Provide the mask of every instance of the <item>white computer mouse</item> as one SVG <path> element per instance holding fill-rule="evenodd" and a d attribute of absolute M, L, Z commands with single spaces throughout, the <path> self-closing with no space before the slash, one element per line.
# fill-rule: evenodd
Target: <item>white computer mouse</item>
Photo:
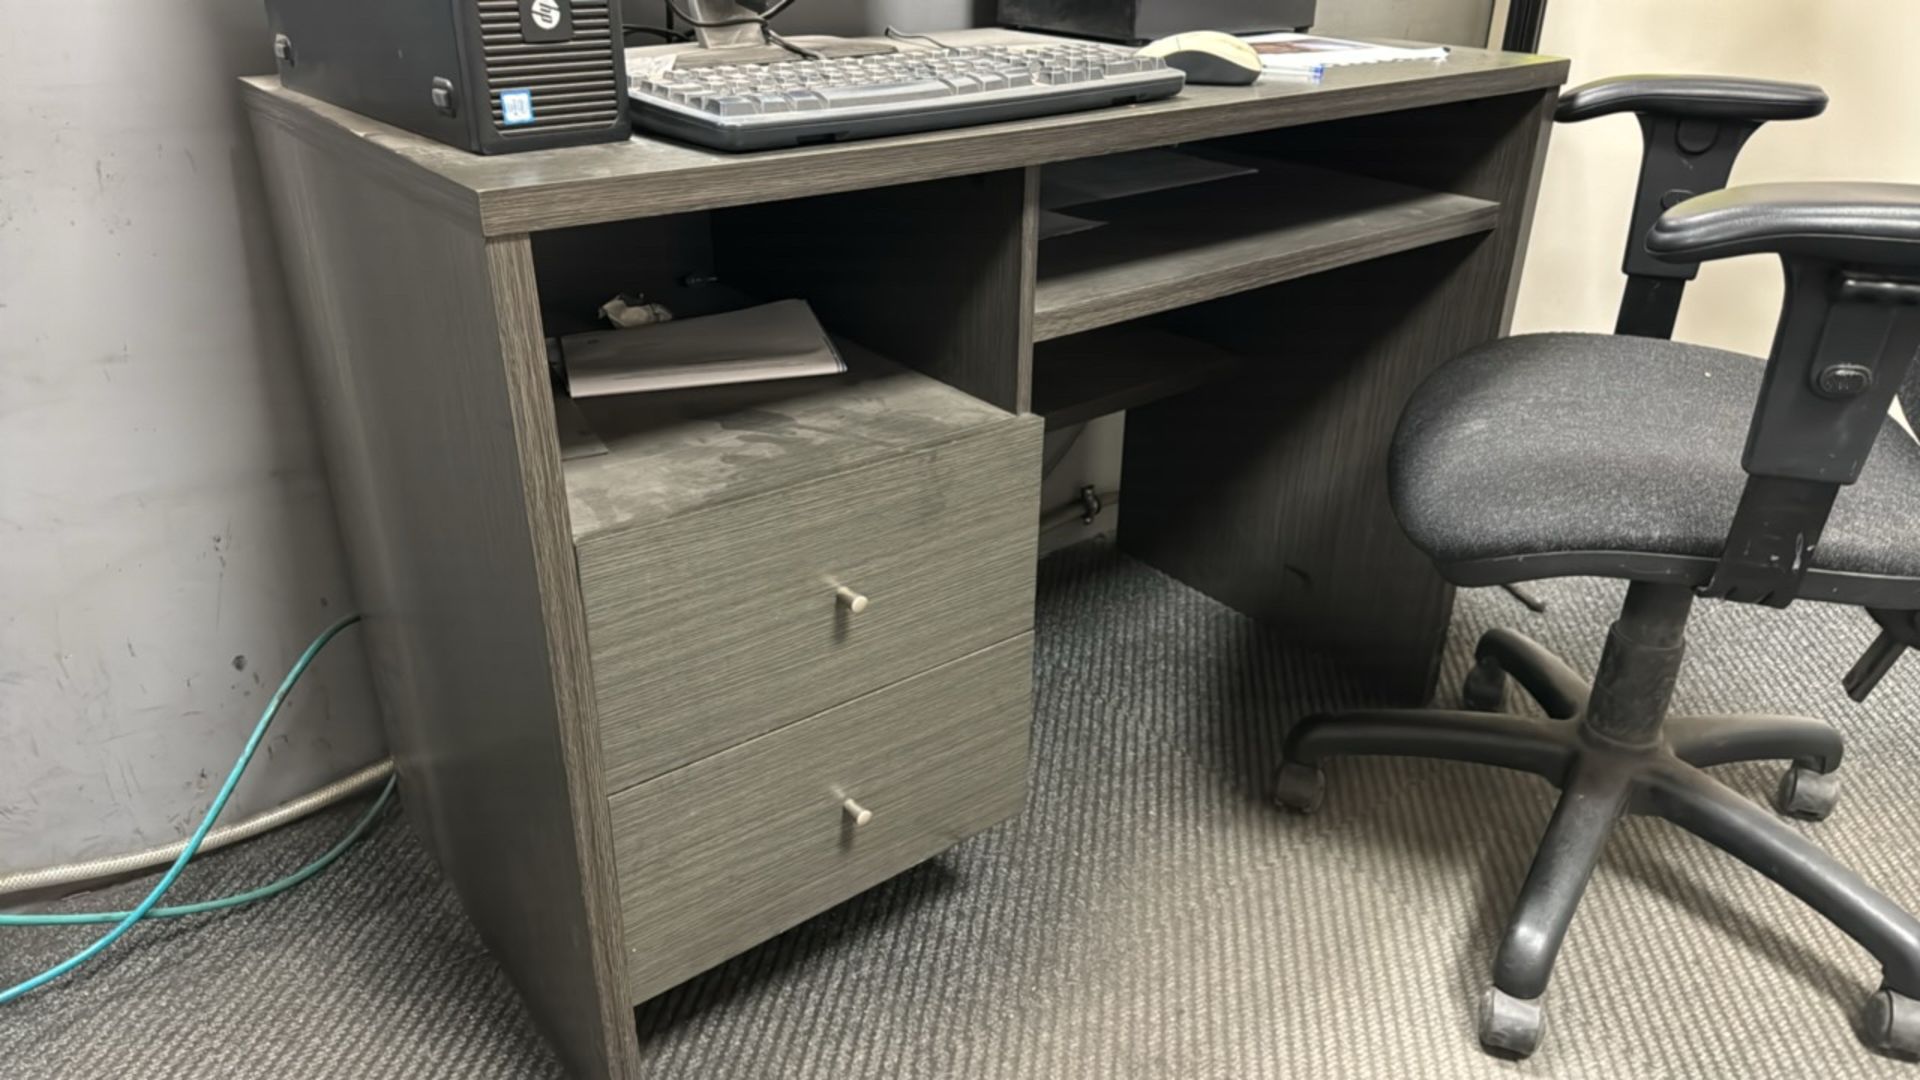
<path fill-rule="evenodd" d="M 1248 85 L 1256 81 L 1263 71 L 1260 54 L 1248 43 L 1229 34 L 1216 31 L 1194 31 L 1161 38 L 1140 49 L 1142 55 L 1162 58 L 1171 66 L 1185 72 L 1190 83 L 1205 85 Z"/>

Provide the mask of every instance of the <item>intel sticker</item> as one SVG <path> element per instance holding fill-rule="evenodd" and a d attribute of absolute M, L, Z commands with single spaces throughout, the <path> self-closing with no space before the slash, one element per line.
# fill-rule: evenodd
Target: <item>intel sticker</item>
<path fill-rule="evenodd" d="M 500 95 L 503 124 L 507 126 L 523 125 L 533 123 L 535 118 L 530 89 L 503 90 Z"/>

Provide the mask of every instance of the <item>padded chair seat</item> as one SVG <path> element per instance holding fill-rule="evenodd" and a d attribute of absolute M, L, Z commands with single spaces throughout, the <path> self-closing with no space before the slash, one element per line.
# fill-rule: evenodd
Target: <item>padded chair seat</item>
<path fill-rule="evenodd" d="M 1466 353 L 1434 373 L 1416 393 L 1401 422 L 1393 448 L 1392 493 L 1396 513 L 1413 542 L 1444 567 L 1523 555 L 1582 552 L 1634 552 L 1719 558 L 1746 479 L 1740 464 L 1765 364 L 1749 356 L 1664 340 L 1603 335 L 1555 333 L 1510 337 Z M 1920 579 L 1920 446 L 1890 419 L 1858 483 L 1842 490 L 1810 565 L 1817 570 Z M 1514 571 L 1502 580 L 1548 576 Z"/>

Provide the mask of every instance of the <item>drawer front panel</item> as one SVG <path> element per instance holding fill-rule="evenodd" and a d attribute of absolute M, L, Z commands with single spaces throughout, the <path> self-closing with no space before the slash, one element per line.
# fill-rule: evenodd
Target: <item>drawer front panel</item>
<path fill-rule="evenodd" d="M 1032 635 L 1028 633 L 638 786 L 610 799 L 615 853 L 635 1003 L 652 996 L 1019 812 L 1026 792 Z"/>
<path fill-rule="evenodd" d="M 1030 416 L 985 428 L 976 435 L 849 472 L 582 543 L 579 554 L 609 790 L 616 792 L 1032 628 L 1042 422 Z"/>

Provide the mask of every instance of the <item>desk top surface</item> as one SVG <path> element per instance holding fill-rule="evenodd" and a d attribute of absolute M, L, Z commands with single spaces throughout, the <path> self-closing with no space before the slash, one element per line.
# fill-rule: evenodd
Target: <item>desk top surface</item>
<path fill-rule="evenodd" d="M 476 219 L 485 235 L 503 235 L 843 191 L 1003 169 L 1356 116 L 1554 87 L 1564 82 L 1569 64 L 1561 58 L 1456 47 L 1446 60 L 1394 62 L 1331 69 L 1320 83 L 1270 76 L 1249 87 L 1188 86 L 1179 96 L 1159 102 L 802 149 L 730 154 L 637 134 L 624 142 L 495 156 L 474 155 L 283 88 L 276 75 L 244 78 L 245 98 L 261 119 L 280 123 L 420 189 L 422 193 Z M 1045 36 L 984 28 L 941 35 L 955 45 L 1046 41 Z"/>

